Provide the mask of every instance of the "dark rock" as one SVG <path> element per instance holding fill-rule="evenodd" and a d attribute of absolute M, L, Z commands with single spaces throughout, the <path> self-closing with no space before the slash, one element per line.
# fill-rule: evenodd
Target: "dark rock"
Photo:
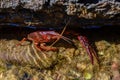
<path fill-rule="evenodd" d="M 61 1 L 53 2 L 55 1 L 47 0 L 46 2 L 41 0 L 28 1 L 24 0 L 19 0 L 13 1 L 15 0 L 9 0 L 11 1 L 3 0 L 5 1 L 0 1 L 1 6 L 0 13 L 0 25 L 15 26 L 28 27 L 35 27 L 64 27 L 67 22 L 71 17 L 72 19 L 69 25 L 69 26 L 73 26 L 80 27 L 78 26 L 102 25 L 115 25 L 113 24 L 119 25 L 119 22 L 120 16 L 117 15 L 120 15 L 120 2 L 107 0 L 97 2 L 99 1 L 97 0 L 75 0 L 69 2 L 65 0 Z M 83 3 L 85 4 L 82 4 Z"/>

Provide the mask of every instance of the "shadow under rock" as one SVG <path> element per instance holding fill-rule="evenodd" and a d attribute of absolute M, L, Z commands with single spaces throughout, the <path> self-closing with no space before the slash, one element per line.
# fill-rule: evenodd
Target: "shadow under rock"
<path fill-rule="evenodd" d="M 109 42 L 116 43 L 120 43 L 120 27 L 118 26 L 104 26 L 100 28 L 88 28 L 90 29 L 83 28 L 85 29 L 81 28 L 69 28 L 67 27 L 66 31 L 74 31 L 74 32 L 87 37 L 90 42 L 100 41 L 101 40 L 105 40 Z M 35 31 L 40 30 L 42 29 L 37 29 L 37 30 L 29 28 L 17 27 L 2 27 L 4 28 L 0 28 L 0 39 L 4 39 L 11 40 L 13 39 L 20 40 L 25 37 L 27 37 L 27 33 L 28 34 Z M 66 35 L 65 33 L 65 37 L 66 36 L 69 38 L 76 38 L 78 37 L 73 34 L 70 34 Z M 62 29 L 60 30 L 56 30 L 59 32 L 63 31 L 62 30 Z"/>
<path fill-rule="evenodd" d="M 86 36 L 90 42 L 101 41 L 101 40 L 105 40 L 112 43 L 120 43 L 120 26 L 104 26 L 100 28 L 96 28 L 90 29 L 91 28 L 87 29 L 76 29 L 75 31 L 81 35 Z"/>

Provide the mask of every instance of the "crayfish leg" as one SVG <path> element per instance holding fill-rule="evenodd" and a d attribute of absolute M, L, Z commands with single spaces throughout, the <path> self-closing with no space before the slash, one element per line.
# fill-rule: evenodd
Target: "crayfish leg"
<path fill-rule="evenodd" d="M 40 43 L 42 44 L 37 45 L 39 44 L 34 44 L 37 50 L 40 51 L 56 51 L 57 49 L 57 48 L 49 46 L 45 46 L 47 45 L 44 43 Z"/>
<path fill-rule="evenodd" d="M 18 44 L 15 45 L 18 46 L 22 44 L 23 42 L 27 40 L 27 38 L 23 38 Z"/>
<path fill-rule="evenodd" d="M 40 46 L 41 49 L 47 51 L 56 51 L 57 49 L 57 48 L 49 46 Z"/>
<path fill-rule="evenodd" d="M 37 45 L 39 44 L 34 44 L 35 48 L 39 51 L 41 51 L 41 48 Z"/>

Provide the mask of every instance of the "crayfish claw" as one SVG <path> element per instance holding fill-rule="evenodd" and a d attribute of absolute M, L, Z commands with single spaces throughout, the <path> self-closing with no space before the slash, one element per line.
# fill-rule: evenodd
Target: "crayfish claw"
<path fill-rule="evenodd" d="M 98 59 L 95 51 L 89 44 L 87 38 L 82 36 L 78 36 L 78 39 L 82 45 L 85 49 L 89 56 L 92 64 L 94 64 L 94 59 L 95 57 L 98 62 Z"/>

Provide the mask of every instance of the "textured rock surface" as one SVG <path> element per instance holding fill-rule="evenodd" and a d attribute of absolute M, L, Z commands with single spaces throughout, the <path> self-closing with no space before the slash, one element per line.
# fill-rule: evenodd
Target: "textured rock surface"
<path fill-rule="evenodd" d="M 21 7 L 29 9 L 38 10 L 43 9 L 45 6 L 48 7 L 52 6 L 54 4 L 64 5 L 67 9 L 66 12 L 70 15 L 72 15 L 76 13 L 81 13 L 81 11 L 85 11 L 83 13 L 84 17 L 86 13 L 87 14 L 86 10 L 87 11 L 103 14 L 108 15 L 116 14 L 120 12 L 120 2 L 113 0 L 105 0 L 99 1 L 91 0 L 90 2 L 88 1 L 89 2 L 85 1 L 81 2 L 78 0 L 67 0 L 69 1 L 63 0 L 64 1 L 58 0 L 47 0 L 49 1 L 43 0 L 1 0 L 0 3 L 1 4 L 0 8 L 11 8 L 15 9 L 18 6 L 23 6 Z M 89 13 L 88 17 L 95 16 L 95 15 Z M 88 4 L 83 4 L 86 3 Z"/>
<path fill-rule="evenodd" d="M 71 18 L 71 21 L 69 25 L 73 27 L 73 26 L 77 27 L 96 26 L 113 25 L 120 25 L 119 21 L 120 17 L 120 2 L 116 1 L 105 0 L 97 2 L 98 3 L 90 3 L 90 2 L 86 4 L 75 2 L 67 1 L 69 2 L 63 1 L 64 2 L 56 0 L 52 2 L 51 0 L 49 5 L 49 0 L 48 1 L 48 3 L 43 0 L 3 0 L 3 1 L 1 0 L 0 5 L 1 3 L 0 16 L 0 25 L 16 26 L 20 26 L 25 27 L 25 26 L 29 27 L 32 26 L 33 28 L 40 27 L 54 27 L 54 28 L 59 26 L 60 27 L 64 27 L 68 20 Z M 55 3 L 54 4 L 54 5 L 51 4 Z"/>

